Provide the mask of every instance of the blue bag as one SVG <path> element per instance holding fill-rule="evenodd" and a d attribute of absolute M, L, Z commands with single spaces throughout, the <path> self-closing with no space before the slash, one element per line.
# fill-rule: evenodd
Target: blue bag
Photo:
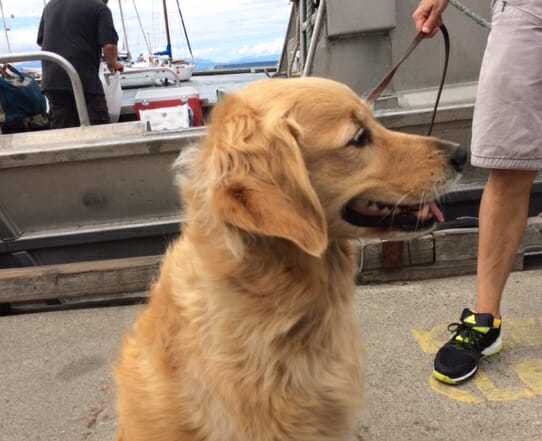
<path fill-rule="evenodd" d="M 46 113 L 47 109 L 46 99 L 42 93 L 39 86 L 33 77 L 25 73 L 19 71 L 11 65 L 7 65 L 0 69 L 0 123 L 11 124 L 18 122 L 24 119 L 24 118 Z"/>

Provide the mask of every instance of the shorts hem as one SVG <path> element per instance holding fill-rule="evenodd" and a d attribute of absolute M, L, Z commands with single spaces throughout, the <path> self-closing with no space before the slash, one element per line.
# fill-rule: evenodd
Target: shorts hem
<path fill-rule="evenodd" d="M 524 170 L 535 171 L 542 170 L 542 158 L 527 159 L 523 158 L 522 159 L 506 158 L 498 158 L 479 156 L 471 153 L 471 165 L 477 167 L 491 169 L 501 169 Z"/>

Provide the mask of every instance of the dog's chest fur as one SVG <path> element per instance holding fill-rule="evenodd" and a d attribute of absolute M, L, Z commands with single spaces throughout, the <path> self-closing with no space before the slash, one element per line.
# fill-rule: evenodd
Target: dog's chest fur
<path fill-rule="evenodd" d="M 304 440 L 346 440 L 360 407 L 363 393 L 363 365 L 364 353 L 353 309 L 353 288 L 351 276 L 344 273 L 344 263 L 336 259 L 350 259 L 349 251 L 337 245 L 315 266 L 316 260 L 295 279 L 288 275 L 289 290 L 282 285 L 281 271 L 297 271 L 288 263 L 283 269 L 266 267 L 265 280 L 256 280 L 255 276 L 249 280 L 232 279 L 225 283 L 209 283 L 207 276 L 200 280 L 195 272 L 187 278 L 171 282 L 172 293 L 181 313 L 187 316 L 172 347 L 171 364 L 179 366 L 178 383 L 185 404 L 193 408 L 193 416 L 204 408 L 206 417 L 196 424 L 207 441 Z M 198 266 L 197 258 L 192 261 L 192 271 Z M 187 268 L 180 269 L 186 274 L 190 273 Z"/>

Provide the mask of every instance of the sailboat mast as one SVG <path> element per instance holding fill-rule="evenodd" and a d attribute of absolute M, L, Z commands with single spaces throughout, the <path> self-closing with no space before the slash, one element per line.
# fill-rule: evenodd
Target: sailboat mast
<path fill-rule="evenodd" d="M 5 19 L 3 8 L 2 1 L 0 0 L 0 10 L 5 33 L 5 37 L 7 45 L 8 52 L 11 53 L 11 49 L 8 34 L 8 30 Z"/>
<path fill-rule="evenodd" d="M 125 22 L 122 5 L 122 0 L 119 0 L 119 5 L 121 20 L 123 30 L 124 38 L 124 43 L 126 47 L 128 62 L 131 62 L 132 60 L 130 49 L 129 50 L 128 38 L 126 30 Z"/>
<path fill-rule="evenodd" d="M 169 26 L 167 10 L 166 0 L 163 0 L 163 9 L 164 13 L 165 25 L 167 40 L 167 46 L 166 50 L 168 54 L 169 59 L 170 63 L 172 61 L 171 40 Z"/>

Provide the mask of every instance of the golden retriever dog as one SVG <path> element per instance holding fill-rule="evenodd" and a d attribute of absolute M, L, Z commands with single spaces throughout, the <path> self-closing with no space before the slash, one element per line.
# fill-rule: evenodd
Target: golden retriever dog
<path fill-rule="evenodd" d="M 365 352 L 353 306 L 355 268 L 350 244 L 351 239 L 408 237 L 429 230 L 442 216 L 434 201 L 459 174 L 467 156 L 459 146 L 437 139 L 388 131 L 374 119 L 371 109 L 347 86 L 322 78 L 264 80 L 224 98 L 214 110 L 208 134 L 201 146 L 184 151 L 175 165 L 183 198 L 184 214 L 181 238 L 168 249 L 148 304 L 125 339 L 115 371 L 118 388 L 118 441 L 344 441 L 352 438 L 363 401 Z"/>

